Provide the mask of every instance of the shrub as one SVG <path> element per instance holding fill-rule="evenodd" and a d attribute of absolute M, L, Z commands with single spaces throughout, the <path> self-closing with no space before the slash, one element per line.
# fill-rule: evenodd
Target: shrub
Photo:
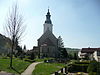
<path fill-rule="evenodd" d="M 22 61 L 24 57 L 25 58 L 24 54 L 21 54 L 19 57 Z"/>
<path fill-rule="evenodd" d="M 74 61 L 73 63 L 69 65 L 68 71 L 71 72 L 87 72 L 87 67 L 88 69 L 89 62 L 76 62 Z"/>
<path fill-rule="evenodd" d="M 87 72 L 96 72 L 97 70 L 97 62 L 95 61 L 91 61 L 87 69 Z"/>
<path fill-rule="evenodd" d="M 7 59 L 9 57 L 2 57 L 2 59 Z"/>
<path fill-rule="evenodd" d="M 29 63 L 36 62 L 34 60 L 26 59 L 23 60 L 26 61 L 31 62 Z"/>
<path fill-rule="evenodd" d="M 97 75 L 96 72 L 89 72 L 89 75 Z"/>

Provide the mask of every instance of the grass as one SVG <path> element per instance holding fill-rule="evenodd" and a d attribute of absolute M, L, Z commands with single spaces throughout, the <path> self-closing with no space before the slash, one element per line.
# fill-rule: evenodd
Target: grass
<path fill-rule="evenodd" d="M 57 63 L 43 63 L 36 65 L 36 67 L 32 74 L 35 75 L 50 75 L 50 74 L 55 72 L 56 71 L 60 70 L 61 68 L 65 66 L 65 64 Z"/>
<path fill-rule="evenodd" d="M 0 71 L 5 71 L 10 73 L 18 73 L 19 72 L 20 73 L 22 73 L 27 68 L 28 65 L 30 65 L 31 63 L 22 60 L 16 59 L 17 58 L 13 59 L 13 66 L 15 70 L 12 69 L 9 67 L 10 59 L 0 59 Z M 17 71 L 19 71 L 17 72 Z M 16 70 L 16 71 L 15 71 Z"/>

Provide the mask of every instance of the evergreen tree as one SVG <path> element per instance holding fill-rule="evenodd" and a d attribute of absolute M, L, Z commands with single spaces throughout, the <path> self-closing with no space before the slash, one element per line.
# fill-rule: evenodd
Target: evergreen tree
<path fill-rule="evenodd" d="M 26 46 L 25 44 L 23 49 L 26 50 Z"/>
<path fill-rule="evenodd" d="M 60 52 L 60 58 L 65 59 L 69 58 L 68 57 L 68 54 L 66 50 L 66 48 L 59 48 Z"/>
<path fill-rule="evenodd" d="M 68 58 L 68 54 L 66 48 L 64 48 L 64 43 L 60 35 L 58 38 L 58 46 L 60 53 L 60 58 L 67 59 Z"/>
<path fill-rule="evenodd" d="M 33 51 L 30 55 L 30 59 L 33 60 L 35 57 Z"/>
<path fill-rule="evenodd" d="M 74 58 L 76 61 L 78 57 L 76 53 L 74 53 Z"/>
<path fill-rule="evenodd" d="M 58 47 L 60 48 L 64 48 L 64 43 L 60 35 L 58 38 Z"/>

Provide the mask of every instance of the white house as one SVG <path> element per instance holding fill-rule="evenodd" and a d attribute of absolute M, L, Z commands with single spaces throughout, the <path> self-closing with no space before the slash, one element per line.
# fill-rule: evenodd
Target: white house
<path fill-rule="evenodd" d="M 100 62 L 100 51 L 95 51 L 93 54 L 93 58 L 97 61 Z"/>
<path fill-rule="evenodd" d="M 99 62 L 100 62 L 100 48 L 82 48 L 78 53 L 78 57 L 81 59 L 89 58 L 87 59 L 91 60 L 95 60 Z"/>

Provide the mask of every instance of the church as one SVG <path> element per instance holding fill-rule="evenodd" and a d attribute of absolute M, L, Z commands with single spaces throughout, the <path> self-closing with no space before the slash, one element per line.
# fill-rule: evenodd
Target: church
<path fill-rule="evenodd" d="M 43 33 L 41 37 L 37 40 L 38 42 L 38 47 L 37 45 L 38 49 L 39 53 L 38 53 L 40 58 L 47 57 L 55 57 L 53 58 L 58 57 L 59 57 L 58 43 L 58 40 L 53 33 L 53 26 L 52 22 L 50 18 L 51 17 L 49 9 L 48 10 L 48 11 L 46 15 L 46 19 L 43 25 L 44 27 Z M 34 48 L 33 50 L 35 50 Z"/>

